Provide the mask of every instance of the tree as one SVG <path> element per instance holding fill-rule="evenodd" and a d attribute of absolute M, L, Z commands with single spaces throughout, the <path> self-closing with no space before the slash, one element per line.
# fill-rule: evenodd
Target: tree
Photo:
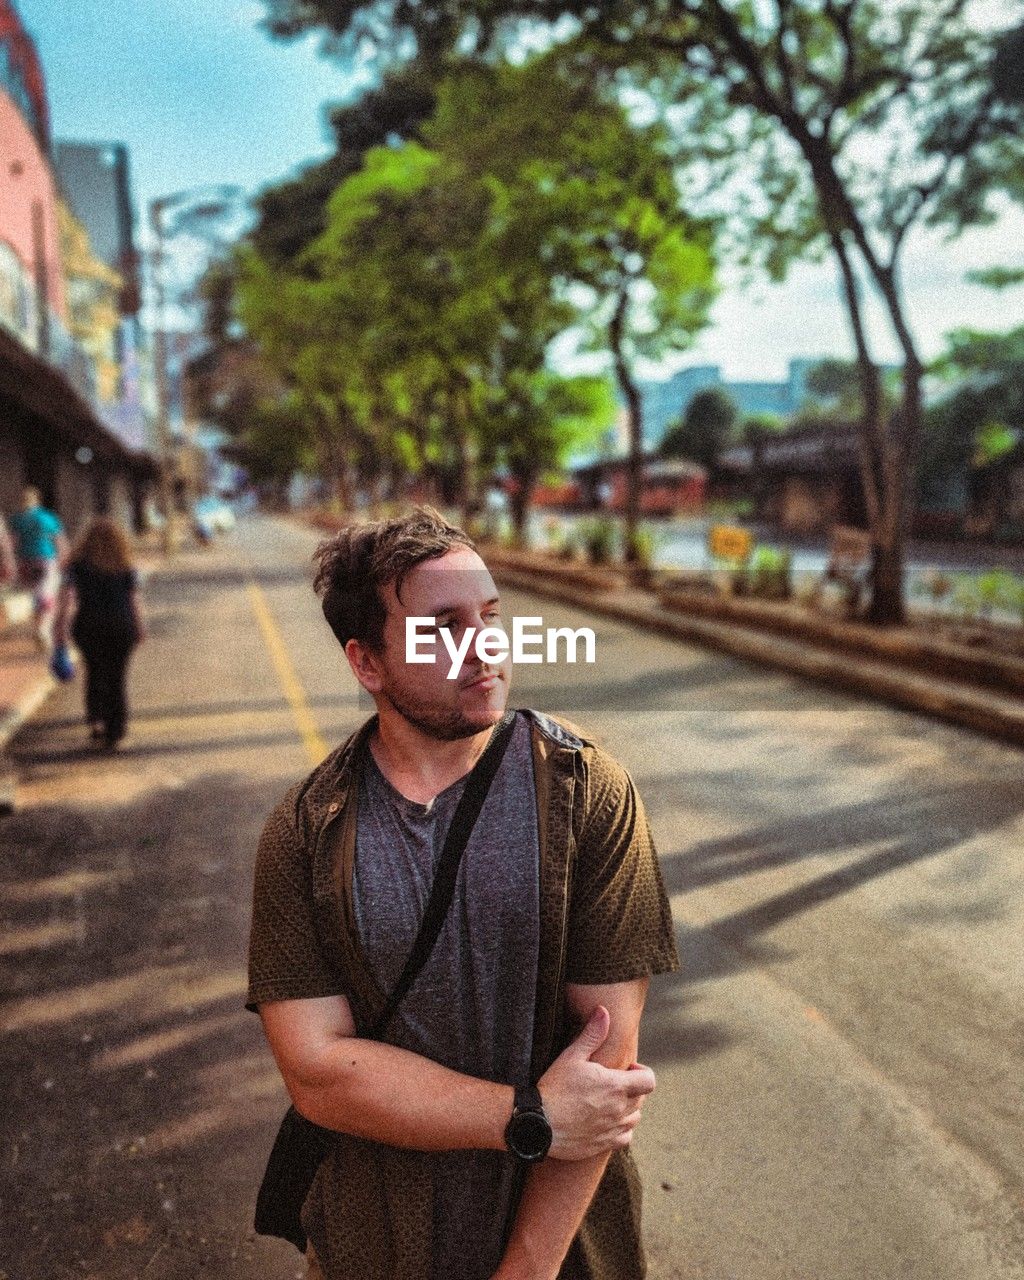
<path fill-rule="evenodd" d="M 949 335 L 947 352 L 932 366 L 934 375 L 948 384 L 947 394 L 938 397 L 927 411 L 917 472 L 919 489 L 925 494 L 942 494 L 949 485 L 993 464 L 1017 447 L 1024 436 L 1024 326 L 1004 333 L 988 333 L 960 328 Z"/>
<path fill-rule="evenodd" d="M 611 343 L 617 377 L 627 396 L 636 391 L 632 370 L 636 356 L 684 346 L 703 322 L 711 295 L 710 229 L 682 217 L 661 130 L 633 126 L 625 110 L 548 58 L 516 68 L 458 67 L 436 86 L 436 111 L 418 126 L 419 141 L 370 149 L 330 198 L 321 234 L 290 260 L 253 248 L 243 287 L 245 320 L 286 382 L 322 414 L 330 404 L 335 417 L 318 434 L 342 444 L 336 474 L 344 475 L 361 448 L 384 437 L 404 436 L 403 460 L 435 475 L 445 496 L 471 512 L 479 500 L 479 471 L 496 460 L 516 474 L 524 505 L 535 482 L 583 434 L 606 427 L 609 416 L 602 380 L 560 377 L 547 364 L 551 342 L 583 317 Z M 631 546 L 638 512 L 639 466 L 627 530 Z M 634 415 L 634 457 L 640 458 L 639 409 Z"/>
<path fill-rule="evenodd" d="M 326 229 L 328 200 L 343 181 L 359 171 L 370 149 L 400 140 L 416 140 L 420 127 L 434 109 L 434 89 L 431 80 L 416 65 L 396 70 L 352 104 L 331 109 L 329 117 L 336 144 L 335 153 L 323 161 L 307 167 L 297 177 L 266 187 L 257 199 L 258 222 L 248 238 L 265 260 L 279 264 L 295 261 Z"/>
<path fill-rule="evenodd" d="M 917 226 L 945 227 L 950 234 L 992 219 L 994 193 L 1024 198 L 1024 95 L 1020 88 L 1021 29 L 1000 27 L 967 0 L 784 0 L 768 6 L 741 0 L 642 0 L 627 7 L 570 0 L 432 0 L 338 4 L 333 0 L 272 0 L 272 8 L 298 26 L 327 22 L 338 38 L 374 40 L 374 23 L 388 13 L 387 39 L 377 42 L 385 55 L 417 48 L 515 48 L 515 32 L 547 22 L 553 39 L 568 31 L 586 58 L 621 68 L 669 109 L 690 167 L 692 193 L 700 186 L 714 199 L 728 192 L 732 225 L 748 259 L 779 279 L 798 256 L 832 254 L 840 280 L 862 386 L 861 469 L 874 549 L 871 616 L 879 624 L 900 621 L 904 614 L 903 558 L 908 482 L 921 428 L 923 366 L 906 309 L 900 271 L 905 243 Z M 881 302 L 902 356 L 901 401 L 888 413 L 865 320 L 864 286 Z"/>
<path fill-rule="evenodd" d="M 638 360 L 685 349 L 704 325 L 714 292 L 711 221 L 693 219 L 681 207 L 670 160 L 668 132 L 658 124 L 639 124 L 602 84 L 556 50 L 521 66 L 473 67 L 448 79 L 438 93 L 438 111 L 423 133 L 466 173 L 475 173 L 493 192 L 498 223 L 496 239 L 503 261 L 526 263 L 534 276 L 539 266 L 556 296 L 569 301 L 586 317 L 591 350 L 607 350 L 627 414 L 630 446 L 624 543 L 630 560 L 635 554 L 642 476 L 643 440 L 642 402 L 635 371 Z"/>
<path fill-rule="evenodd" d="M 497 394 L 493 461 L 506 467 L 514 483 L 510 512 L 518 541 L 524 542 L 531 491 L 546 472 L 555 472 L 571 452 L 581 450 L 593 441 L 597 433 L 613 423 L 616 405 L 605 377 L 582 375 L 567 378 L 542 367 L 534 372 L 514 373 L 503 379 Z"/>
<path fill-rule="evenodd" d="M 856 362 L 832 358 L 818 361 L 808 372 L 806 379 L 806 391 L 811 399 L 832 406 L 843 416 L 852 416 L 861 411 L 862 403 L 860 373 Z"/>
<path fill-rule="evenodd" d="M 787 420 L 781 415 L 769 412 L 759 412 L 746 415 L 740 424 L 738 432 L 739 438 L 749 444 L 765 436 L 785 430 L 788 425 Z"/>
<path fill-rule="evenodd" d="M 536 254 L 510 253 L 505 220 L 494 216 L 495 190 L 440 149 L 408 144 L 368 151 L 362 168 L 343 182 L 331 198 L 324 232 L 293 264 L 270 264 L 253 251 L 243 289 L 245 319 L 289 384 L 304 391 L 310 404 L 334 407 L 335 471 L 380 471 L 382 463 L 433 475 L 444 497 L 471 513 L 479 499 L 478 471 L 490 459 L 518 472 L 526 494 L 540 472 L 560 457 L 588 410 L 600 408 L 587 380 L 562 380 L 544 367 L 546 347 L 575 315 L 570 307 L 552 297 L 550 280 Z"/>
<path fill-rule="evenodd" d="M 729 442 L 735 431 L 737 420 L 737 408 L 731 397 L 721 387 L 710 387 L 695 393 L 680 421 L 669 429 L 661 443 L 660 452 L 664 457 L 689 459 L 710 470 L 715 467 L 719 455 Z"/>

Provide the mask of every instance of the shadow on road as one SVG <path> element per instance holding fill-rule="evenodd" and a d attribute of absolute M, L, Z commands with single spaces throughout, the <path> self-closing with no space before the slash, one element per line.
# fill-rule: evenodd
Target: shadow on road
<path fill-rule="evenodd" d="M 171 604 L 193 601 L 197 595 L 211 589 L 244 587 L 249 581 L 265 587 L 311 583 L 313 575 L 312 565 L 256 566 L 252 568 L 219 564 L 206 567 L 199 563 L 191 563 L 180 571 L 173 569 L 163 569 L 153 579 L 161 600 Z"/>
<path fill-rule="evenodd" d="M 874 879 L 942 855 L 974 837 L 994 831 L 1024 814 L 1024 793 L 1015 777 L 991 778 L 941 790 L 914 790 L 757 824 L 740 835 L 701 842 L 690 849 L 662 856 L 662 870 L 668 893 L 681 893 L 825 856 L 850 859 L 805 882 L 701 927 L 685 929 L 685 945 L 691 961 L 681 978 L 692 984 L 732 972 L 741 965 L 763 964 L 770 960 L 760 936 L 779 924 L 836 899 Z M 953 896 L 945 909 L 945 918 L 973 922 L 979 918 L 973 904 Z M 996 908 L 989 899 L 986 919 Z M 937 908 L 932 908 L 932 919 L 941 918 Z M 972 877 L 968 869 L 959 879 Z"/>
<path fill-rule="evenodd" d="M 288 712 L 289 706 L 286 698 L 278 696 L 270 698 L 247 698 L 216 700 L 183 704 L 152 705 L 132 710 L 132 723 L 166 719 L 180 720 L 265 712 Z M 55 730 L 80 730 L 83 722 L 82 715 L 56 716 L 47 714 L 45 719 L 25 727 L 20 734 L 20 741 L 30 743 L 33 739 L 48 740 Z M 357 704 L 357 693 L 342 693 L 335 695 L 309 696 L 307 702 L 312 709 L 347 709 Z"/>
<path fill-rule="evenodd" d="M 0 893 L 6 923 L 0 955 L 0 1064 L 8 1135 L 0 1173 L 4 1226 L 3 1266 L 10 1275 L 59 1280 L 88 1273 L 109 1280 L 184 1280 L 200 1272 L 232 1280 L 294 1276 L 297 1254 L 251 1236 L 251 1211 L 255 1187 L 285 1098 L 256 1018 L 243 1010 L 251 867 L 258 831 L 269 802 L 266 782 L 212 773 L 182 788 L 151 790 L 133 802 L 84 809 L 56 804 L 18 812 L 0 827 Z"/>
<path fill-rule="evenodd" d="M 212 753 L 216 754 L 231 751 L 293 746 L 295 739 L 294 729 L 287 728 L 275 733 L 233 734 L 206 737 L 201 741 L 179 741 L 172 738 L 153 743 L 128 740 L 127 745 L 120 748 L 115 758 L 127 760 L 182 756 L 191 757 Z M 104 759 L 103 753 L 88 744 L 48 747 L 35 750 L 23 749 L 17 754 L 21 766 L 28 767 Z"/>

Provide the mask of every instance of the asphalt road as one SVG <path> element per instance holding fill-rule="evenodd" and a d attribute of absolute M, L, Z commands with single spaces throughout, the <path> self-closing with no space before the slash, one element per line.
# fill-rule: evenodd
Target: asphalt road
<path fill-rule="evenodd" d="M 512 697 L 581 722 L 630 767 L 646 800 L 676 918 L 684 972 L 655 981 L 640 1054 L 660 1077 L 638 1137 L 652 1280 L 995 1280 L 1024 1277 L 1024 990 L 1021 753 L 973 735 L 516 594 L 505 612 L 543 614 L 545 625 L 592 624 L 598 636 L 596 666 L 518 668 Z M 147 585 L 153 634 L 134 662 L 132 734 L 121 756 L 99 757 L 84 745 L 77 688 L 62 689 L 17 739 L 21 810 L 0 825 L 0 1077 L 4 1084 L 0 1193 L 0 1274 L 8 1280 L 191 1280 L 284 1280 L 302 1273 L 296 1252 L 250 1233 L 253 1192 L 285 1098 L 255 1018 L 242 1010 L 252 854 L 265 812 L 316 753 L 351 730 L 366 712 L 306 583 L 311 534 L 261 519 L 209 553 L 188 553 Z"/>

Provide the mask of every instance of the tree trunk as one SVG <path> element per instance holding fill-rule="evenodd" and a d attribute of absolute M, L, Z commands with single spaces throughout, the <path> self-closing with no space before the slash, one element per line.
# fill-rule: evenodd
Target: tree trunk
<path fill-rule="evenodd" d="M 905 617 L 904 590 L 904 562 L 902 537 L 888 546 L 875 542 L 871 575 L 871 600 L 867 619 L 874 624 L 886 626 L 902 624 Z"/>
<path fill-rule="evenodd" d="M 460 487 L 461 493 L 459 506 L 463 521 L 468 522 L 479 512 L 480 504 L 477 490 L 476 461 L 473 443 L 464 423 L 460 431 Z"/>
<path fill-rule="evenodd" d="M 901 623 L 903 618 L 902 539 L 893 535 L 903 527 L 902 503 L 897 497 L 903 486 L 897 460 L 892 454 L 892 442 L 886 430 L 884 401 L 879 370 L 871 355 L 864 325 L 859 287 L 842 232 L 834 226 L 829 230 L 832 245 L 840 270 L 847 312 L 856 348 L 862 400 L 861 420 L 858 427 L 861 479 L 868 524 L 872 540 L 871 597 L 868 614 L 870 620 L 881 625 Z"/>
<path fill-rule="evenodd" d="M 904 366 L 901 405 L 889 424 L 883 448 L 883 500 L 875 543 L 872 577 L 872 598 L 868 616 L 870 621 L 879 625 L 902 624 L 906 619 L 904 547 L 913 486 L 915 481 L 914 460 L 921 427 L 922 409 L 921 386 L 923 370 L 913 351 Z"/>
<path fill-rule="evenodd" d="M 452 425 L 453 463 L 453 501 L 460 513 L 461 520 L 466 523 L 474 513 L 477 507 L 475 489 L 475 460 L 473 444 L 469 431 L 465 392 L 460 386 L 449 392 L 448 401 L 449 419 Z"/>
<path fill-rule="evenodd" d="M 643 477 L 643 418 L 642 399 L 624 352 L 624 339 L 628 308 L 628 295 L 624 289 L 619 296 L 617 307 L 609 326 L 609 345 L 612 352 L 617 382 L 626 403 L 629 450 L 627 466 L 627 487 L 624 526 L 624 558 L 629 564 L 637 560 L 637 538 L 639 523 Z"/>
<path fill-rule="evenodd" d="M 335 437 L 331 425 L 321 425 L 317 449 L 320 471 L 329 486 L 332 497 L 340 508 L 343 514 L 349 514 L 354 510 L 351 479 L 348 460 L 344 447 Z"/>
<path fill-rule="evenodd" d="M 535 467 L 513 467 L 513 474 L 516 484 L 509 496 L 509 507 L 516 544 L 523 547 L 527 546 L 527 520 L 532 494 L 537 482 L 539 473 Z"/>
<path fill-rule="evenodd" d="M 861 448 L 866 502 L 873 543 L 872 592 L 869 619 L 879 624 L 892 625 L 905 621 L 903 550 L 913 469 L 922 418 L 921 393 L 922 366 L 901 303 L 896 267 L 897 245 L 888 264 L 881 262 L 842 182 L 825 144 L 802 128 L 793 135 L 809 163 L 834 250 L 842 271 L 848 311 L 855 336 L 865 404 Z M 867 352 L 856 278 L 852 269 L 845 241 L 846 231 L 853 238 L 868 273 L 882 299 L 904 358 L 902 405 L 887 423 L 877 367 Z"/>
<path fill-rule="evenodd" d="M 339 451 L 336 460 L 335 469 L 332 476 L 334 492 L 343 514 L 351 514 L 354 510 L 354 498 L 348 464 L 343 453 Z"/>

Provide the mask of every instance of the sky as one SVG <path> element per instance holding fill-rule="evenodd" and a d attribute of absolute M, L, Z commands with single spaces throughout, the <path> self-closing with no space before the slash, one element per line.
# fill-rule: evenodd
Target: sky
<path fill-rule="evenodd" d="M 23 20 L 36 41 L 46 73 L 54 136 L 73 141 L 122 141 L 129 147 L 137 211 L 157 196 L 208 183 L 236 184 L 252 192 L 329 152 L 324 106 L 353 97 L 363 81 L 339 64 L 320 57 L 315 37 L 292 43 L 274 41 L 258 26 L 264 10 L 258 0 L 39 0 L 15 0 Z M 852 354 L 833 266 L 798 265 L 783 286 L 762 285 L 741 291 L 726 263 L 720 274 L 724 289 L 713 310 L 712 323 L 691 350 L 674 358 L 661 372 L 692 364 L 719 363 L 726 379 L 779 379 L 791 358 Z M 907 243 L 904 273 L 908 313 L 926 359 L 941 351 L 944 333 L 961 326 L 1003 330 L 1024 323 L 1024 286 L 998 293 L 966 283 L 965 272 L 980 265 L 1024 265 L 1024 211 L 1011 211 L 994 227 L 971 232 L 950 245 L 934 235 L 920 235 Z M 879 308 L 871 313 L 871 331 L 879 359 L 895 361 L 898 351 Z"/>

